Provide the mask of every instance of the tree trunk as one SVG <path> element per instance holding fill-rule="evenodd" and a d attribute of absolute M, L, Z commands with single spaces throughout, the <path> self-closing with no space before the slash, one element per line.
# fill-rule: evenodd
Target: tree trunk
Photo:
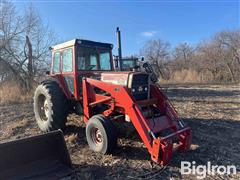
<path fill-rule="evenodd" d="M 161 69 L 161 67 L 157 59 L 156 61 L 156 68 L 159 75 L 162 79 L 165 79 L 164 74 Z"/>
<path fill-rule="evenodd" d="M 231 75 L 233 82 L 236 82 L 235 76 L 233 71 L 230 65 L 230 63 L 227 63 L 227 67 Z"/>
<path fill-rule="evenodd" d="M 28 86 L 28 90 L 29 92 L 32 88 L 33 82 L 33 77 L 34 79 L 33 74 L 33 60 L 32 49 L 32 45 L 28 36 L 26 36 L 26 42 L 28 49 L 28 56 L 27 54 L 28 58 L 28 66 L 27 64 L 28 72 L 28 83 L 27 81 Z"/>

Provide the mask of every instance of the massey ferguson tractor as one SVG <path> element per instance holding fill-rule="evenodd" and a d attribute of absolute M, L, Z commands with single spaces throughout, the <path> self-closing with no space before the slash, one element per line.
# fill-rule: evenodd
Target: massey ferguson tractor
<path fill-rule="evenodd" d="M 68 114 L 73 112 L 82 116 L 86 125 L 86 138 L 90 148 L 94 151 L 105 154 L 113 152 L 117 144 L 117 132 L 114 121 L 123 122 L 127 121 L 132 123 L 147 149 L 150 154 L 153 161 L 160 164 L 165 165 L 171 160 L 174 151 L 184 152 L 189 149 L 191 142 L 191 134 L 190 129 L 179 117 L 174 108 L 157 83 L 157 77 L 153 74 L 153 69 L 148 63 L 144 63 L 141 68 L 135 68 L 137 59 L 122 58 L 120 32 L 117 28 L 118 42 L 118 55 L 117 59 L 113 60 L 112 51 L 113 46 L 112 44 L 76 39 L 51 47 L 52 53 L 52 59 L 51 68 L 48 76 L 40 84 L 36 89 L 34 96 L 34 111 L 36 120 L 39 127 L 44 133 L 40 135 L 8 142 L 0 143 L 0 179 L 58 179 L 62 176 L 68 175 L 72 172 L 71 167 L 71 160 L 64 139 L 61 129 L 65 129 Z"/>
<path fill-rule="evenodd" d="M 189 149 L 191 142 L 191 134 L 190 129 L 179 117 L 173 106 L 152 77 L 149 71 L 149 67 L 145 65 L 146 72 L 130 71 L 115 71 L 114 62 L 112 55 L 112 51 L 113 45 L 111 44 L 79 39 L 75 39 L 52 47 L 52 61 L 50 73 L 44 81 L 37 87 L 34 97 L 34 111 L 37 123 L 39 127 L 43 132 L 47 132 L 59 129 L 65 129 L 68 113 L 74 111 L 76 114 L 83 115 L 83 119 L 86 124 L 86 138 L 89 146 L 93 151 L 105 154 L 113 152 L 117 144 L 117 133 L 113 121 L 121 122 L 128 121 L 132 123 L 151 156 L 151 158 L 154 162 L 165 165 L 171 160 L 174 151 L 184 152 Z M 119 45 L 119 54 L 118 59 L 121 63 L 121 49 Z"/>

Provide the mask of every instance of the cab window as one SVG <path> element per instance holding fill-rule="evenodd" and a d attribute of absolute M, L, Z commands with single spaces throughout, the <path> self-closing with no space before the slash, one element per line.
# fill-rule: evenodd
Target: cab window
<path fill-rule="evenodd" d="M 85 70 L 85 62 L 86 60 L 85 56 L 78 56 L 78 70 Z"/>
<path fill-rule="evenodd" d="M 97 55 L 91 54 L 90 55 L 84 54 L 86 55 L 82 55 L 78 57 L 78 70 L 97 70 Z"/>
<path fill-rule="evenodd" d="M 90 66 L 92 66 L 92 70 L 96 70 L 97 68 L 97 55 L 96 54 L 94 55 L 90 55 Z"/>
<path fill-rule="evenodd" d="M 63 49 L 62 56 L 62 71 L 65 72 L 72 72 L 73 70 L 72 54 L 72 49 L 65 49 L 64 51 Z"/>
<path fill-rule="evenodd" d="M 97 70 L 98 66 L 97 67 L 98 62 L 97 64 L 98 55 L 97 52 L 95 48 L 86 48 L 82 47 L 78 53 L 77 57 L 78 65 L 78 70 Z"/>
<path fill-rule="evenodd" d="M 110 58 L 110 53 L 108 52 L 104 52 L 100 53 L 100 70 L 110 70 L 111 69 Z"/>
<path fill-rule="evenodd" d="M 53 73 L 57 73 L 60 72 L 59 66 L 60 62 L 60 52 L 59 51 L 54 53 L 53 69 Z"/>
<path fill-rule="evenodd" d="M 86 71 L 93 70 L 111 70 L 111 61 L 110 54 L 109 50 L 104 50 L 96 48 L 84 47 L 80 47 L 77 53 L 77 58 L 78 70 L 88 70 Z"/>

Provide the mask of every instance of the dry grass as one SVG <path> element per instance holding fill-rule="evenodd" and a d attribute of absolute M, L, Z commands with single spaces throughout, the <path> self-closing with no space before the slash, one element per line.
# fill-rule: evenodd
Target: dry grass
<path fill-rule="evenodd" d="M 29 125 L 29 121 L 26 119 L 21 119 L 23 120 L 12 122 L 14 123 L 9 124 L 6 126 L 4 131 L 3 132 L 3 136 L 7 136 L 6 137 L 11 134 L 15 134 L 19 133 L 20 130 Z"/>
<path fill-rule="evenodd" d="M 214 77 L 211 72 L 207 71 L 203 72 L 198 72 L 194 70 L 190 69 L 182 69 L 184 70 L 180 70 L 172 72 L 169 79 L 162 79 L 161 78 L 160 83 L 181 83 L 179 84 L 186 83 L 199 83 L 203 84 L 210 83 L 218 83 L 225 84 L 231 82 L 230 80 L 227 80 L 222 77 Z"/>
<path fill-rule="evenodd" d="M 66 137 L 65 136 L 65 141 L 68 143 L 72 144 L 76 144 L 79 139 L 77 134 L 72 134 L 70 135 Z"/>
<path fill-rule="evenodd" d="M 192 70 L 187 70 L 183 69 L 185 70 L 179 71 L 174 72 L 171 78 L 172 81 L 175 82 L 185 82 L 183 83 L 190 82 L 201 82 L 200 76 L 196 71 Z"/>
<path fill-rule="evenodd" d="M 11 83 L 9 82 L 10 83 L 5 83 L 1 85 L 0 86 L 0 103 L 4 103 L 19 102 L 23 102 L 30 101 L 32 99 L 33 95 L 33 91 L 29 93 L 23 94 L 23 93 L 19 87 L 18 87 L 16 83 L 12 82 Z"/>

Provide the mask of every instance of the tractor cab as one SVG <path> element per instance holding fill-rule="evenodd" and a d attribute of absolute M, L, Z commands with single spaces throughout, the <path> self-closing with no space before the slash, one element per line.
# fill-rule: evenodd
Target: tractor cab
<path fill-rule="evenodd" d="M 112 52 L 113 45 L 108 43 L 103 43 L 86 40 L 78 39 L 73 39 L 75 40 L 68 41 L 64 43 L 56 45 L 51 47 L 52 53 L 52 62 L 51 67 L 50 76 L 59 78 L 63 82 L 66 84 L 65 93 L 70 96 L 74 97 L 79 100 L 82 93 L 82 78 L 87 77 L 95 79 L 101 79 L 101 73 L 108 71 L 113 71 L 114 69 L 113 65 Z"/>

